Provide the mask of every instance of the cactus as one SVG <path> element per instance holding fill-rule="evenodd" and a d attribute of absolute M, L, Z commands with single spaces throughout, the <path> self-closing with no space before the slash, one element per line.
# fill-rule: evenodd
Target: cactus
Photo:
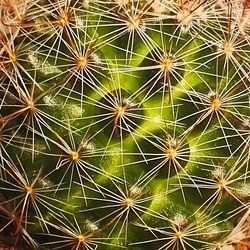
<path fill-rule="evenodd" d="M 31 0 L 1 0 L 0 5 L 0 75 L 1 79 L 0 100 L 1 115 L 0 150 L 0 249 L 14 249 L 117 250 L 121 249 L 142 250 L 152 249 L 165 250 L 207 250 L 246 249 L 249 245 L 250 181 L 249 159 L 250 153 L 250 99 L 249 70 L 250 66 L 249 1 L 245 0 Z"/>

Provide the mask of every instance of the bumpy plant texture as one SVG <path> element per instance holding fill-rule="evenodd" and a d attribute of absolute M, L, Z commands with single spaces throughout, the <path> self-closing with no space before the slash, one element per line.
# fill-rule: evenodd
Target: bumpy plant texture
<path fill-rule="evenodd" d="M 145 250 L 216 250 L 249 249 L 250 180 L 250 73 L 250 42 L 249 1 L 212 0 L 0 0 L 0 191 L 0 249 L 13 249 L 117 250 L 122 249 Z"/>

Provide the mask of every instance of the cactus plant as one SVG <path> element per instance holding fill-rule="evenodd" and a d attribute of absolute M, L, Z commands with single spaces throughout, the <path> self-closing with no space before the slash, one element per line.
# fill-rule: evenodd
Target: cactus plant
<path fill-rule="evenodd" d="M 249 246 L 250 181 L 249 159 L 250 153 L 250 75 L 249 1 L 243 0 L 29 0 L 1 0 L 0 5 L 0 89 L 1 128 L 0 137 L 0 249 L 34 249 L 117 250 L 121 249 L 142 250 L 152 249 L 165 250 L 210 250 L 242 248 Z"/>

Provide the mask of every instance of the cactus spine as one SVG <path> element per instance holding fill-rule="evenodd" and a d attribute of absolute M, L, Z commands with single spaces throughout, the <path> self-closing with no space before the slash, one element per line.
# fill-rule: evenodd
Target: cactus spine
<path fill-rule="evenodd" d="M 249 245 L 250 183 L 249 179 L 250 133 L 250 99 L 249 70 L 250 66 L 249 1 L 245 0 L 93 0 L 2 0 L 0 4 L 0 123 L 1 127 L 0 138 L 0 249 L 62 249 L 88 250 L 92 249 L 109 250 L 129 249 L 138 250 L 156 249 L 161 250 L 205 250 L 246 249 Z"/>

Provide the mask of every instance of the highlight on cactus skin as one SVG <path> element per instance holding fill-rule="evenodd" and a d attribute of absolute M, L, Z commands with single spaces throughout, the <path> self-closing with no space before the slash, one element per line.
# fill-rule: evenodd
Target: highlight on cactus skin
<path fill-rule="evenodd" d="M 250 32 L 250 1 L 244 0 L 0 0 L 0 249 L 28 250 L 32 249 L 97 250 L 241 250 L 250 249 Z"/>

